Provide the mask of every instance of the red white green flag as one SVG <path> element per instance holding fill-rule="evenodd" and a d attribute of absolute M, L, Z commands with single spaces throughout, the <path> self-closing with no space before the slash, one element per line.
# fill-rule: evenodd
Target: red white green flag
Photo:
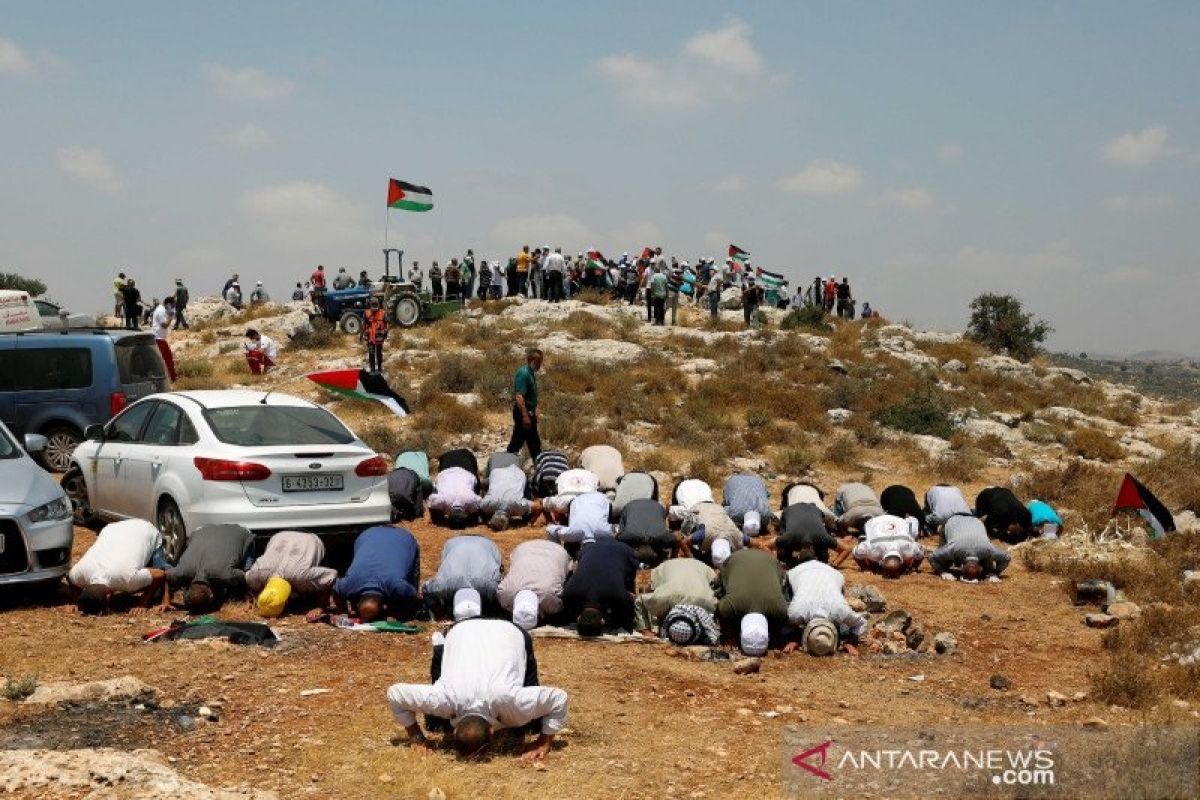
<path fill-rule="evenodd" d="M 312 373 L 305 377 L 325 389 L 345 397 L 361 400 L 373 400 L 383 404 L 399 416 L 408 416 L 408 405 L 404 398 L 394 392 L 381 375 L 364 370 L 349 369 Z"/>
<path fill-rule="evenodd" d="M 387 203 L 389 208 L 417 212 L 423 212 L 431 210 L 433 206 L 432 191 L 427 188 L 396 179 L 389 179 Z"/>
<path fill-rule="evenodd" d="M 744 265 L 749 259 L 750 254 L 734 244 L 729 244 L 728 256 L 738 262 Z"/>

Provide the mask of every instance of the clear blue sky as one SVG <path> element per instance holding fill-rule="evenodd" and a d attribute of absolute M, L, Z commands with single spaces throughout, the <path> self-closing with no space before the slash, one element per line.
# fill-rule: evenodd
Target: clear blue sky
<path fill-rule="evenodd" d="M 970 298 L 984 289 L 1016 293 L 1057 327 L 1053 346 L 1100 353 L 1162 348 L 1200 354 L 1200 328 L 1192 319 L 1200 287 L 1200 94 L 1200 3 L 710 3 L 641 3 L 0 3 L 0 267 L 43 277 L 59 299 L 81 312 L 105 307 L 112 275 L 122 267 L 156 295 L 182 275 L 196 294 L 214 292 L 232 270 L 280 295 L 315 265 L 380 268 L 387 176 L 428 184 L 436 197 L 432 214 L 391 214 L 390 241 L 424 264 L 473 249 L 484 258 L 506 258 L 523 242 L 618 253 L 656 242 L 680 257 L 720 256 L 731 241 L 748 250 L 755 261 L 799 279 L 848 273 L 857 293 L 891 317 L 930 327 L 960 327 Z"/>

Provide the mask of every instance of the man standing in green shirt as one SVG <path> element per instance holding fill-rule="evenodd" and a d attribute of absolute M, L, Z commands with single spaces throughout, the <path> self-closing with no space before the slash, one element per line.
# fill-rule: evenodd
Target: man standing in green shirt
<path fill-rule="evenodd" d="M 188 329 L 190 327 L 186 321 L 185 312 L 189 299 L 189 292 L 181 278 L 176 278 L 174 294 L 176 317 L 176 328 Z"/>
<path fill-rule="evenodd" d="M 543 352 L 539 349 L 530 349 L 527 354 L 527 363 L 516 371 L 514 379 L 513 398 L 513 416 L 514 426 L 512 436 L 507 451 L 514 454 L 518 454 L 523 446 L 527 447 L 531 459 L 536 459 L 541 450 L 541 443 L 537 425 L 538 387 L 536 374 L 541 368 L 543 361 Z"/>

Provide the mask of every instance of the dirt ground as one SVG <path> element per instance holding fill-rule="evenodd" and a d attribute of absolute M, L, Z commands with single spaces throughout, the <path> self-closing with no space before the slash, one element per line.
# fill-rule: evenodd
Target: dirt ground
<path fill-rule="evenodd" d="M 0 617 L 0 674 L 79 682 L 130 674 L 158 688 L 163 704 L 180 708 L 136 713 L 126 709 L 35 709 L 0 701 L 0 744 L 6 747 L 158 749 L 182 774 L 215 786 L 244 786 L 275 790 L 282 797 L 437 797 L 436 788 L 449 797 L 679 797 L 778 796 L 782 791 L 783 732 L 788 725 L 1011 723 L 1064 724 L 1101 716 L 1111 725 L 1144 721 L 1132 712 L 1078 700 L 1053 709 L 1044 702 L 1048 690 L 1070 696 L 1089 687 L 1089 674 L 1101 665 L 1100 632 L 1089 629 L 1054 578 L 1025 571 L 1018 557 L 1001 585 L 947 583 L 927 572 L 889 582 L 844 565 L 848 585 L 875 583 L 893 608 L 906 608 L 929 634 L 950 630 L 960 642 L 956 654 L 815 658 L 800 654 L 767 656 L 758 675 L 736 675 L 727 663 L 686 661 L 665 644 L 608 644 L 539 639 L 536 645 L 542 682 L 566 688 L 570 696 L 569 724 L 548 761 L 536 766 L 517 761 L 512 746 L 485 763 L 461 764 L 447 750 L 427 755 L 392 742 L 399 731 L 387 709 L 383 692 L 394 681 L 428 681 L 430 625 L 419 635 L 353 633 L 308 623 L 295 614 L 277 622 L 282 642 L 273 650 L 209 643 L 142 643 L 139 635 L 171 619 L 160 614 L 81 619 L 58 607 L 27 607 L 11 598 Z M 432 575 L 448 532 L 419 521 L 412 527 L 422 544 L 422 575 Z M 183 731 L 173 716 L 215 700 L 222 718 Z M 498 536 L 504 552 L 540 531 L 528 527 Z M 80 529 L 75 542 L 76 558 L 95 538 Z M 994 673 L 1012 682 L 1007 692 L 989 688 Z M 222 616 L 247 619 L 245 607 L 229 605 Z M 300 692 L 316 687 L 329 693 L 305 697 Z"/>

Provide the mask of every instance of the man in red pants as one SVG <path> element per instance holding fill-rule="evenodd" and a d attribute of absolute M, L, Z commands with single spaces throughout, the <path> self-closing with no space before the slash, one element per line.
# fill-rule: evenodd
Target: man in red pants
<path fill-rule="evenodd" d="M 168 331 L 175 318 L 175 302 L 174 297 L 167 297 L 154 310 L 151 318 L 152 330 L 156 344 L 166 366 L 168 377 L 172 383 L 177 379 L 173 354 L 167 339 Z"/>
<path fill-rule="evenodd" d="M 248 329 L 245 335 L 246 341 L 243 346 L 250 371 L 255 375 L 265 374 L 277 365 L 278 347 L 273 340 L 254 329 Z"/>

